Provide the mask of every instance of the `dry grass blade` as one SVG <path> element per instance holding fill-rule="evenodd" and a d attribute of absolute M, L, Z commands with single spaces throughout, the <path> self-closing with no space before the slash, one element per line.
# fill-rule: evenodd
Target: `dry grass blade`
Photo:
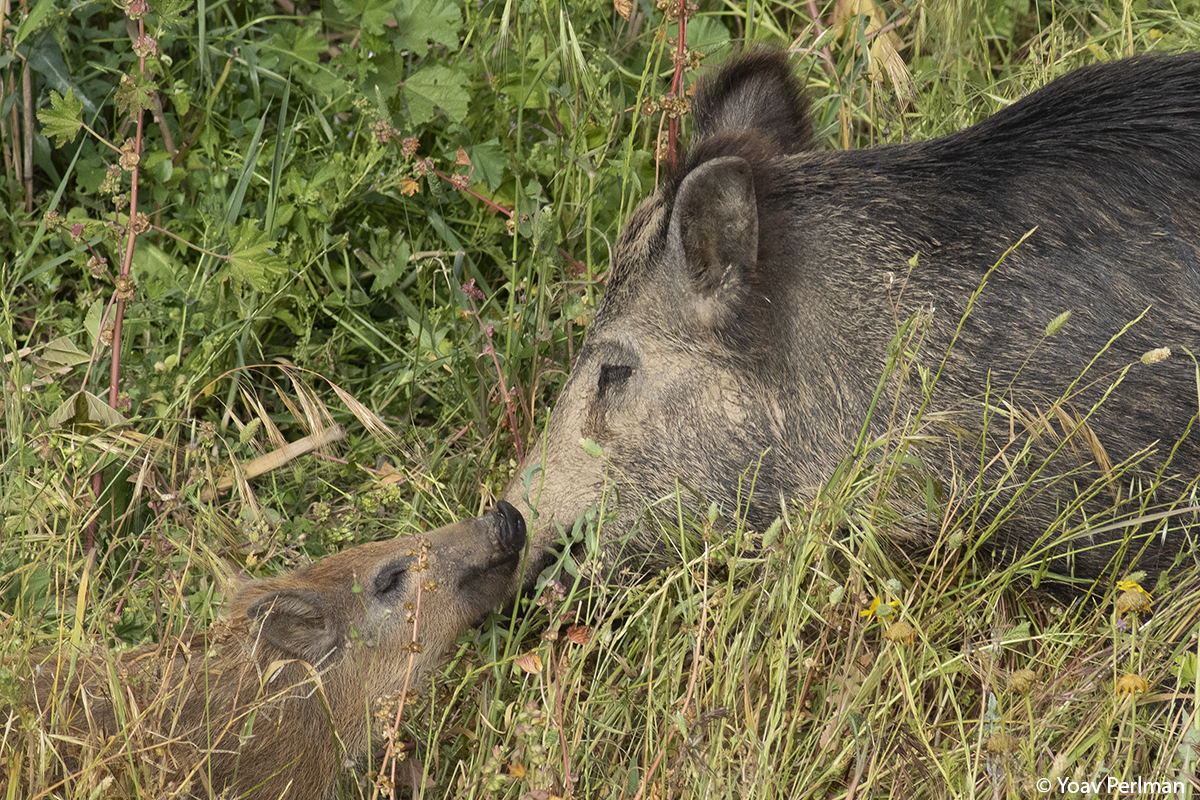
<path fill-rule="evenodd" d="M 298 457 L 344 439 L 346 435 L 345 429 L 338 424 L 324 431 L 305 437 L 261 456 L 235 465 L 228 474 L 220 478 L 213 487 L 204 489 L 201 493 L 201 499 L 207 502 L 217 494 L 231 489 L 235 483 L 249 480 L 281 467 Z"/>

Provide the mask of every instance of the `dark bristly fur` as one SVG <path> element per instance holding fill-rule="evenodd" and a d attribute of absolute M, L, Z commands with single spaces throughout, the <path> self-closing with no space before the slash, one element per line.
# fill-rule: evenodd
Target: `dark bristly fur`
<path fill-rule="evenodd" d="M 695 99 L 692 105 L 694 139 L 700 143 L 718 133 L 760 131 L 772 138 L 772 149 L 779 154 L 790 155 L 813 149 L 813 134 L 807 98 L 796 81 L 788 64 L 777 52 L 767 50 L 744 54 L 721 70 Z"/>
<path fill-rule="evenodd" d="M 602 529 L 610 565 L 622 550 L 652 555 L 663 548 L 658 525 L 645 521 L 644 505 L 671 494 L 678 481 L 695 492 L 698 509 L 714 500 L 761 532 L 779 512 L 781 499 L 810 499 L 846 457 L 880 458 L 881 449 L 855 453 L 865 419 L 870 443 L 920 420 L 918 455 L 944 495 L 964 499 L 977 533 L 998 521 L 991 548 L 1052 559 L 1052 570 L 1091 579 L 1136 564 L 1153 572 L 1191 558 L 1195 514 L 1186 510 L 1200 467 L 1195 353 L 1200 349 L 1200 56 L 1138 57 L 1075 71 L 967 130 L 937 140 L 846 152 L 813 152 L 807 102 L 781 53 L 756 52 L 734 60 L 704 84 L 694 101 L 695 135 L 674 176 L 632 213 L 615 252 L 610 286 L 530 465 L 542 465 L 527 491 L 525 469 L 504 495 L 520 508 L 527 493 L 536 511 L 533 553 L 549 553 L 557 533 L 606 496 L 617 517 Z M 911 319 L 916 363 L 892 373 L 873 416 L 869 413 L 892 340 Z M 918 513 L 892 533 L 928 546 L 934 535 Z M 1046 324 L 1068 309 L 1072 317 L 1060 334 L 1045 339 Z M 1162 363 L 1141 363 L 1142 354 L 1166 346 L 1172 354 Z M 599 460 L 582 452 L 580 438 L 593 438 L 604 450 Z M 939 379 L 928 397 L 919 370 Z"/>

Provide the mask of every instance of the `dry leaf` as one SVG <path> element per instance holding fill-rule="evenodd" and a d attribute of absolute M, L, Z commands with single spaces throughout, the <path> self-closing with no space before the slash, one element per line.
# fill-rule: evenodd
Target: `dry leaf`
<path fill-rule="evenodd" d="M 471 161 L 464 148 L 460 146 L 457 150 L 456 157 L 456 165 L 461 166 L 471 166 Z"/>
<path fill-rule="evenodd" d="M 531 652 L 514 658 L 514 663 L 524 671 L 531 674 L 541 674 L 542 670 L 542 663 L 540 657 L 537 653 Z"/>
<path fill-rule="evenodd" d="M 630 19 L 632 10 L 632 4 L 630 0 L 614 0 L 614 7 L 618 14 L 627 21 Z"/>
<path fill-rule="evenodd" d="M 566 634 L 569 641 L 582 645 L 586 644 L 591 639 L 591 633 L 587 626 L 583 625 L 573 624 L 567 628 Z"/>
<path fill-rule="evenodd" d="M 411 177 L 408 176 L 401 178 L 400 183 L 401 192 L 406 196 L 411 196 L 419 191 L 419 184 Z"/>
<path fill-rule="evenodd" d="M 901 106 L 906 104 L 911 93 L 911 75 L 899 52 L 906 45 L 894 29 L 878 33 L 886 24 L 888 16 L 876 0 L 839 0 L 834 10 L 834 23 L 840 27 L 844 36 L 849 30 L 848 23 L 858 16 L 864 16 L 868 18 L 864 33 L 870 38 L 869 51 L 869 70 L 873 79 L 878 82 L 885 74 L 889 79 Z"/>
<path fill-rule="evenodd" d="M 430 789 L 436 787 L 436 782 L 432 777 L 424 778 L 424 764 L 420 759 L 410 755 L 398 764 L 397 777 L 397 785 L 406 787 L 416 794 L 426 789 Z"/>

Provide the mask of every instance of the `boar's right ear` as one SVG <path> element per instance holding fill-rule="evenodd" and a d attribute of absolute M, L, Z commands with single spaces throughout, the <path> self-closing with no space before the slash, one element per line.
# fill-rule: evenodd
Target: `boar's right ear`
<path fill-rule="evenodd" d="M 752 167 L 743 157 L 727 156 L 703 162 L 686 176 L 679 187 L 672 216 L 670 237 L 677 239 L 692 286 L 702 300 L 716 300 L 724 307 L 735 305 L 745 289 L 752 281 L 751 273 L 757 263 L 759 231 L 757 204 Z"/>
<path fill-rule="evenodd" d="M 340 643 L 329 602 L 322 594 L 309 590 L 284 589 L 266 594 L 252 602 L 247 609 L 247 616 L 252 619 L 261 619 L 261 636 L 291 656 L 318 666 Z"/>

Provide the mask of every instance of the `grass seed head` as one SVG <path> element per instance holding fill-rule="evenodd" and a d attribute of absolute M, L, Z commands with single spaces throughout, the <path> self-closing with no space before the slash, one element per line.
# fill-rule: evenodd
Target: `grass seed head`
<path fill-rule="evenodd" d="M 1015 671 L 1011 674 L 1008 683 L 1008 688 L 1011 693 L 1019 695 L 1025 695 L 1038 681 L 1037 674 L 1031 669 L 1024 668 Z"/>
<path fill-rule="evenodd" d="M 987 752 L 991 755 L 1000 755 L 1014 751 L 1019 743 L 1017 739 L 1006 732 L 1001 731 L 992 735 L 989 739 L 987 745 Z"/>
<path fill-rule="evenodd" d="M 911 624 L 903 620 L 896 620 L 887 629 L 883 635 L 884 639 L 902 645 L 910 645 L 914 644 L 916 637 L 916 631 Z"/>

